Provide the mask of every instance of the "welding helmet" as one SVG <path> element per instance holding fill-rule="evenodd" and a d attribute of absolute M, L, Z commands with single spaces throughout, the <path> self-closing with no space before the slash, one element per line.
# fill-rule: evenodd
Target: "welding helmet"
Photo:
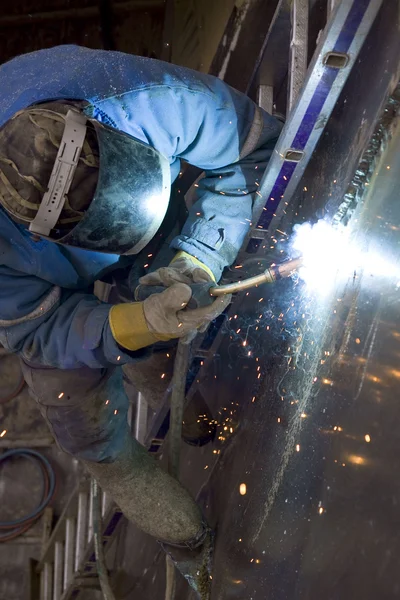
<path fill-rule="evenodd" d="M 138 254 L 154 236 L 163 221 L 168 206 L 170 190 L 170 169 L 168 161 L 158 151 L 134 137 L 89 118 L 77 106 L 62 102 L 52 102 L 33 106 L 19 112 L 0 129 L 0 203 L 16 222 L 28 224 L 32 233 L 59 243 L 95 251 L 119 254 Z"/>

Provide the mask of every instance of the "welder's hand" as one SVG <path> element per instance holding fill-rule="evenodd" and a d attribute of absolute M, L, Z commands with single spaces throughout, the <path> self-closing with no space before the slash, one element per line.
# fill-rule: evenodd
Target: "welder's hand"
<path fill-rule="evenodd" d="M 142 302 L 121 304 L 115 305 L 110 309 L 109 320 L 113 336 L 119 345 L 129 350 L 136 350 L 160 341 L 166 341 L 187 336 L 198 330 L 202 330 L 226 308 L 232 298 L 228 296 L 217 298 L 211 305 L 195 309 L 187 309 L 186 306 L 190 299 L 192 291 L 188 285 L 181 283 L 175 283 L 161 293 L 155 293 Z"/>
<path fill-rule="evenodd" d="M 215 281 L 215 277 L 210 269 L 200 261 L 186 252 L 178 252 L 168 267 L 163 267 L 140 278 L 139 283 L 143 285 L 163 286 L 168 287 L 176 283 L 184 283 L 189 285 L 193 283 L 206 283 L 210 281 Z"/>

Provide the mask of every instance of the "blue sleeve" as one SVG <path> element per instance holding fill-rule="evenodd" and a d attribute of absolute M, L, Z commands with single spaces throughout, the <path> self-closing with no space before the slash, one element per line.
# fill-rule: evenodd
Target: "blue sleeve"
<path fill-rule="evenodd" d="M 155 61 L 157 68 L 150 69 L 146 80 L 142 70 L 140 84 L 124 93 L 92 102 L 87 111 L 90 116 L 107 123 L 152 145 L 170 160 L 173 175 L 177 170 L 181 159 L 204 170 L 206 175 L 198 184 L 198 198 L 180 235 L 173 240 L 172 246 L 195 256 L 212 269 L 217 279 L 221 277 L 222 270 L 234 261 L 249 228 L 251 220 L 253 199 L 282 127 L 277 120 L 260 109 L 248 98 L 214 77 Z M 137 76 L 132 72 L 132 82 Z"/>
<path fill-rule="evenodd" d="M 108 320 L 108 316 L 111 305 L 100 302 L 94 295 L 84 292 L 74 292 L 60 288 L 32 275 L 25 275 L 6 266 L 0 266 L 0 341 L 3 346 L 32 364 L 68 369 L 83 367 L 98 368 L 127 363 L 141 357 L 144 352 L 140 351 L 127 355 L 117 345 L 111 333 Z"/>

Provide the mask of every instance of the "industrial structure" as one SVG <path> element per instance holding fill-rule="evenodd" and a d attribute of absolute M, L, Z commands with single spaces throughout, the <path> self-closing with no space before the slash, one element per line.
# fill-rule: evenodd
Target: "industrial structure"
<path fill-rule="evenodd" d="M 399 451 L 397 398 L 400 391 L 400 209 L 397 195 L 400 166 L 400 0 L 240 0 L 208 3 L 192 1 L 59 2 L 38 9 L 21 2 L 18 10 L 0 16 L 2 62 L 21 52 L 68 41 L 143 54 L 210 72 L 258 101 L 260 106 L 284 122 L 283 130 L 255 200 L 250 233 L 235 264 L 210 293 L 235 292 L 231 306 L 206 331 L 195 338 L 160 410 L 154 414 L 141 394 L 131 390 L 131 422 L 134 435 L 166 466 L 172 460 L 179 464 L 179 479 L 197 499 L 217 533 L 211 600 L 395 598 L 400 593 L 398 515 L 400 495 L 397 473 Z M 116 600 L 188 600 L 193 597 L 184 579 L 176 574 L 172 586 L 163 554 L 155 542 L 134 527 L 74 462 L 57 450 L 22 388 L 14 357 L 4 355 L 0 368 L 5 394 L 0 406 L 0 522 L 12 521 L 31 511 L 31 496 L 40 503 L 37 515 L 22 522 L 22 536 L 4 535 L 0 549 L 0 599 L 61 600 L 103 598 L 98 573 L 104 570 Z M 213 433 L 211 442 L 201 447 L 180 442 L 181 409 L 174 388 L 181 373 L 185 403 L 200 397 L 206 409 L 201 417 Z M 37 461 L 44 474 L 45 488 L 36 487 L 37 472 L 9 459 L 22 450 L 22 457 Z M 190 188 L 200 173 L 188 168 L 180 178 L 181 190 L 190 204 Z M 29 47 L 19 45 L 17 29 L 30 32 Z M 96 291 L 101 299 L 110 291 L 101 283 Z M 58 490 L 52 502 L 56 477 Z"/>

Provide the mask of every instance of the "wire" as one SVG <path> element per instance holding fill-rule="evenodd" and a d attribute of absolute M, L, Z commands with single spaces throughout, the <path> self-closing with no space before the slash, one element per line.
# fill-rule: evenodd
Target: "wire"
<path fill-rule="evenodd" d="M 0 542 L 5 542 L 15 538 L 28 530 L 38 519 L 42 514 L 52 499 L 54 495 L 56 483 L 56 479 L 54 471 L 49 461 L 41 454 L 33 449 L 14 449 L 7 451 L 0 456 L 0 466 L 8 460 L 18 457 L 23 457 L 38 465 L 40 469 L 43 479 L 43 488 L 42 497 L 39 505 L 28 515 L 12 521 L 0 521 L 0 531 L 7 531 L 4 535 L 0 536 Z"/>
<path fill-rule="evenodd" d="M 93 505 L 93 531 L 96 563 L 101 589 L 105 600 L 116 600 L 110 585 L 103 544 L 101 506 L 101 495 L 99 486 L 96 480 L 92 478 L 91 487 L 92 485 Z"/>

